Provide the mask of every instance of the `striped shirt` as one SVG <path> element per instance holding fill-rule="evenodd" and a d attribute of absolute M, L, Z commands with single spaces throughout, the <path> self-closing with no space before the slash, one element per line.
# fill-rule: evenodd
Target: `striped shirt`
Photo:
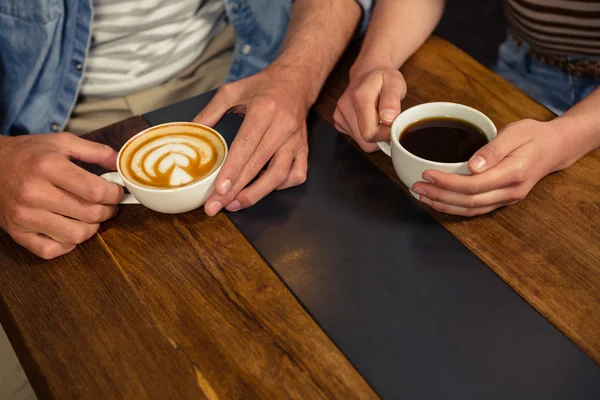
<path fill-rule="evenodd" d="M 530 44 L 533 49 L 545 53 L 562 56 L 578 54 L 595 57 L 600 55 L 600 0 L 505 0 L 505 8 L 510 28 L 519 36 Z"/>
<path fill-rule="evenodd" d="M 86 61 L 84 77 L 81 89 L 82 95 L 113 97 L 125 95 L 157 85 L 170 79 L 189 66 L 200 56 L 211 39 L 224 26 L 226 13 L 223 0 L 93 0 L 92 41 Z"/>

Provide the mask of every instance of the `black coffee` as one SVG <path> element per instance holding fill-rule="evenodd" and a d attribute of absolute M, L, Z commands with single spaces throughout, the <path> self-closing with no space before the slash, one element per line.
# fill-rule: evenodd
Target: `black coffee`
<path fill-rule="evenodd" d="M 468 122 L 459 119 L 444 117 L 436 117 L 416 121 L 406 128 L 399 136 L 400 144 L 409 152 L 421 158 L 436 162 L 451 163 L 468 161 L 476 151 L 488 143 L 488 139 L 479 128 Z"/>

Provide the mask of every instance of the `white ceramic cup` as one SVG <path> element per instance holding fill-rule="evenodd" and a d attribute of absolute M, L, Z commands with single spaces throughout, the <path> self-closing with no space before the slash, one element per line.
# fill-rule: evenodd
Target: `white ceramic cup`
<path fill-rule="evenodd" d="M 467 162 L 451 163 L 444 163 L 427 160 L 419 157 L 406 150 L 399 142 L 399 136 L 410 125 L 420 120 L 437 117 L 455 118 L 471 123 L 480 129 L 490 141 L 496 137 L 497 131 L 492 121 L 485 115 L 479 111 L 470 107 L 454 103 L 444 102 L 434 102 L 417 105 L 404 111 L 396 117 L 391 128 L 391 138 L 390 143 L 382 142 L 377 143 L 381 150 L 391 158 L 396 172 L 401 181 L 407 186 L 413 196 L 418 199 L 419 195 L 410 190 L 416 182 L 422 181 L 422 175 L 424 171 L 432 169 L 454 174 L 471 175 Z"/>
<path fill-rule="evenodd" d="M 104 173 L 101 177 L 111 182 L 118 184 L 127 188 L 130 193 L 125 195 L 119 204 L 142 204 L 148 208 L 158 212 L 172 214 L 188 212 L 201 207 L 214 191 L 214 182 L 227 156 L 228 149 L 226 141 L 218 132 L 211 128 L 200 124 L 188 122 L 174 122 L 151 127 L 141 132 L 132 137 L 122 148 L 118 155 L 117 162 L 117 172 Z M 193 125 L 212 132 L 222 141 L 225 150 L 225 154 L 221 163 L 216 170 L 209 175 L 197 181 L 187 185 L 175 188 L 160 189 L 147 187 L 139 185 L 127 179 L 123 174 L 120 168 L 120 161 L 123 151 L 131 141 L 151 131 L 155 131 L 165 127 L 179 126 L 177 125 Z"/>

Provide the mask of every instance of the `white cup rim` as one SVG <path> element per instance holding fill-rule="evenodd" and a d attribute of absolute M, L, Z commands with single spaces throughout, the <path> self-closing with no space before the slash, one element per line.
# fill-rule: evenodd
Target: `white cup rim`
<path fill-rule="evenodd" d="M 133 187 L 137 190 L 150 192 L 167 193 L 175 192 L 194 187 L 204 182 L 219 173 L 228 155 L 228 147 L 226 142 L 222 135 L 213 128 L 199 123 L 182 121 L 180 122 L 173 122 L 165 123 L 149 127 L 130 138 L 121 148 L 118 153 L 117 162 L 117 171 L 123 180 L 125 182 Z M 120 166 L 120 159 L 122 154 L 122 150 L 126 148 L 127 145 L 138 137 L 144 135 L 150 131 L 172 126 L 182 126 L 185 125 L 189 125 L 208 130 L 215 134 L 221 141 L 225 149 L 225 153 L 220 165 L 210 174 L 192 183 L 174 188 L 165 188 L 165 189 L 143 186 L 129 180 L 122 172 Z"/>
<path fill-rule="evenodd" d="M 439 162 L 426 159 L 415 155 L 404 148 L 399 141 L 399 137 L 402 132 L 407 126 L 424 118 L 445 117 L 449 117 L 438 111 L 442 108 L 458 108 L 479 116 L 488 125 L 487 127 L 471 121 L 466 121 L 480 128 L 489 141 L 493 140 L 497 133 L 497 129 L 491 119 L 480 111 L 471 107 L 457 103 L 447 102 L 429 102 L 416 105 L 405 110 L 397 116 L 392 124 L 391 131 L 391 143 L 400 151 L 412 159 L 418 161 L 425 162 L 433 166 L 451 166 L 460 167 L 468 164 L 468 161 L 449 163 Z M 428 116 L 417 118 L 412 118 L 414 114 L 421 109 L 431 109 Z"/>

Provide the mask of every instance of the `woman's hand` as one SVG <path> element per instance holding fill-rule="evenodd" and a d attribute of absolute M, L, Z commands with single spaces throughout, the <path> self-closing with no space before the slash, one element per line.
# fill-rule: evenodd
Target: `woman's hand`
<path fill-rule="evenodd" d="M 521 120 L 505 127 L 495 139 L 475 153 L 469 162 L 469 168 L 474 175 L 455 175 L 429 169 L 423 173 L 422 177 L 425 182 L 414 183 L 412 190 L 419 194 L 422 202 L 441 212 L 463 216 L 475 216 L 490 212 L 500 207 L 512 204 L 524 199 L 537 182 L 549 173 L 560 170 L 571 164 L 562 148 L 564 137 L 552 122 L 540 122 L 532 120 Z"/>
<path fill-rule="evenodd" d="M 401 110 L 401 101 L 406 94 L 406 84 L 403 76 L 397 69 L 389 67 L 380 67 L 352 76 L 348 87 L 338 102 L 334 115 L 335 126 L 338 131 L 352 137 L 363 151 L 370 152 L 376 151 L 379 147 L 374 142 L 389 140 L 390 134 L 390 126 Z"/>

